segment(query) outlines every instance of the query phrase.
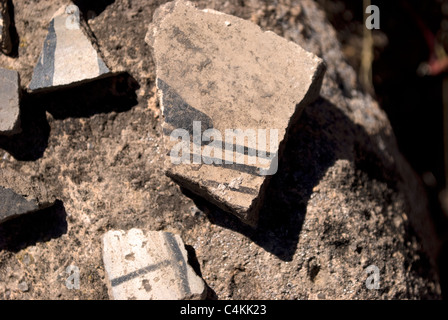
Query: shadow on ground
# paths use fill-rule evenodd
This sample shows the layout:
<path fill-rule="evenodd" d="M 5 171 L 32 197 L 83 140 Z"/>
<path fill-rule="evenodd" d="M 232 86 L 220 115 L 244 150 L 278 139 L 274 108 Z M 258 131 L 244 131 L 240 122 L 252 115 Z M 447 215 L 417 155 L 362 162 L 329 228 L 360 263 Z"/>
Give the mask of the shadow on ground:
<path fill-rule="evenodd" d="M 199 276 L 202 277 L 202 273 L 200 269 L 200 266 L 194 247 L 193 247 L 189 245 L 185 245 L 185 248 L 187 252 L 188 256 L 188 263 Z M 206 282 L 207 291 L 206 300 L 217 300 L 218 298 L 216 293 Z"/>
<path fill-rule="evenodd" d="M 24 95 L 21 102 L 21 107 L 20 122 L 22 129 L 21 133 L 11 136 L 0 136 L 0 148 L 9 152 L 15 159 L 19 160 L 32 161 L 41 158 L 48 144 L 48 140 L 50 132 L 50 127 L 46 119 L 45 110 L 41 107 L 36 105 L 25 95 Z"/>
<path fill-rule="evenodd" d="M 0 136 L 0 148 L 9 152 L 15 159 L 25 161 L 33 161 L 42 157 L 47 147 L 50 133 L 50 126 L 47 120 L 46 111 L 58 120 L 72 117 L 76 118 L 89 117 L 99 113 L 124 112 L 129 110 L 138 103 L 135 91 L 140 87 L 135 79 L 127 73 L 121 73 L 109 77 L 93 81 L 71 88 L 61 88 L 52 92 L 30 93 L 24 93 L 21 102 L 21 113 L 20 117 L 22 132 L 16 135 L 6 137 Z"/>
<path fill-rule="evenodd" d="M 390 187 L 395 188 L 396 177 L 392 168 L 386 168 L 377 152 L 373 149 L 375 145 L 362 127 L 353 123 L 345 114 L 329 101 L 320 97 L 315 103 L 306 108 L 298 122 L 292 129 L 287 140 L 284 153 L 279 165 L 278 171 L 271 179 L 259 217 L 259 223 L 256 229 L 250 227 L 242 223 L 235 217 L 225 212 L 187 190 L 182 189 L 183 193 L 192 198 L 198 208 L 205 212 L 212 223 L 216 224 L 243 234 L 265 249 L 285 261 L 291 261 L 298 245 L 299 237 L 306 214 L 306 209 L 314 188 L 324 176 L 327 170 L 339 159 L 346 159 L 354 161 L 356 168 L 364 172 L 372 179 L 386 182 Z"/>
<path fill-rule="evenodd" d="M 56 119 L 65 119 L 71 117 L 79 118 L 92 116 L 99 113 L 118 112 L 124 112 L 129 110 L 138 103 L 135 91 L 140 88 L 137 82 L 132 76 L 127 73 L 119 73 L 108 77 L 85 83 L 71 88 L 67 88 L 46 92 L 30 94 L 30 99 L 32 98 L 33 103 L 43 107 L 47 111 Z"/>
<path fill-rule="evenodd" d="M 54 205 L 48 208 L 29 214 L 25 214 L 14 219 L 6 222 L 0 225 L 0 251 L 5 250 L 13 252 L 17 252 L 29 246 L 34 245 L 39 242 L 47 242 L 53 239 L 55 239 L 67 233 L 67 223 L 66 219 L 67 215 L 63 203 L 60 201 L 56 201 Z"/>
<path fill-rule="evenodd" d="M 9 34 L 10 34 L 12 44 L 12 48 L 11 53 L 7 54 L 11 57 L 16 58 L 19 56 L 19 52 L 18 48 L 19 48 L 20 39 L 17 30 L 15 26 L 15 20 L 14 5 L 12 0 L 8 0 L 7 2 L 8 4 L 10 20 Z"/>
<path fill-rule="evenodd" d="M 90 11 L 94 12 L 97 15 L 101 14 L 106 8 L 108 6 L 114 3 L 116 1 L 114 0 L 94 0 L 96 1 L 88 0 L 73 0 L 74 4 L 78 6 L 85 17 L 87 17 L 87 13 Z"/>

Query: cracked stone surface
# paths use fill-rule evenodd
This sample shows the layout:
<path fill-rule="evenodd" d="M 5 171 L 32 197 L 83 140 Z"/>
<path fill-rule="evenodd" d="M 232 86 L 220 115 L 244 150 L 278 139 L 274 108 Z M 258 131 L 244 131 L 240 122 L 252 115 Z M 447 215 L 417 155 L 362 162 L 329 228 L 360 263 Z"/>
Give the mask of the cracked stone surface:
<path fill-rule="evenodd" d="M 208 200 L 227 212 L 233 213 L 244 222 L 253 225 L 257 225 L 258 215 L 270 177 L 276 173 L 288 132 L 298 120 L 304 108 L 318 97 L 325 68 L 322 60 L 299 46 L 271 32 L 263 32 L 257 25 L 245 20 L 213 10 L 198 10 L 193 4 L 183 1 L 176 1 L 165 4 L 156 11 L 145 39 L 152 48 L 156 66 L 156 81 L 163 117 L 163 127 L 167 174 L 179 184 Z M 176 140 L 182 135 L 182 143 Z"/>
<path fill-rule="evenodd" d="M 48 207 L 55 203 L 56 198 L 48 193 L 44 185 L 31 177 L 26 176 L 12 169 L 6 168 L 0 168 L 0 223 L 1 223 L 21 215 L 34 212 Z"/>
<path fill-rule="evenodd" d="M 11 52 L 12 48 L 12 44 L 9 31 L 10 22 L 9 11 L 7 0 L 0 0 L 0 49 L 3 53 L 8 54 Z"/>
<path fill-rule="evenodd" d="M 103 259 L 108 281 L 110 299 L 123 300 L 170 300 L 201 299 L 205 298 L 206 290 L 205 284 L 188 263 L 188 256 L 183 242 L 179 236 L 168 232 L 149 231 L 145 232 L 140 229 L 133 228 L 127 232 L 120 230 L 112 230 L 106 233 L 103 238 Z"/>
<path fill-rule="evenodd" d="M 43 48 L 35 68 L 29 88 L 32 90 L 45 89 L 74 84 L 78 84 L 85 81 L 94 79 L 109 74 L 110 72 L 101 55 L 98 48 L 94 42 L 88 27 L 82 19 L 80 11 L 76 5 L 71 4 L 62 7 L 55 13 L 48 27 L 48 33 L 44 43 Z"/>
<path fill-rule="evenodd" d="M 20 132 L 20 121 L 19 117 L 20 113 L 19 97 L 20 85 L 19 75 L 16 71 L 0 68 L 0 135 L 11 135 Z"/>

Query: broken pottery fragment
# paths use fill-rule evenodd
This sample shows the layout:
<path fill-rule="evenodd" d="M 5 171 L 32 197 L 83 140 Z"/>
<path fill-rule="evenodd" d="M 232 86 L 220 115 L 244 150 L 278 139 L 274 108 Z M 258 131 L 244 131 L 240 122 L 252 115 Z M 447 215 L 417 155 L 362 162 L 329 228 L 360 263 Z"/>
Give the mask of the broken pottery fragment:
<path fill-rule="evenodd" d="M 188 255 L 180 236 L 168 232 L 156 231 L 144 231 L 134 228 L 127 232 L 120 230 L 112 230 L 103 235 L 103 260 L 107 277 L 110 297 L 116 300 L 165 300 L 204 299 L 206 294 L 206 287 L 204 282 L 194 271 L 188 263 Z"/>
<path fill-rule="evenodd" d="M 55 13 L 50 23 L 47 36 L 45 40 L 41 54 L 35 67 L 29 89 L 34 90 L 50 89 L 69 85 L 78 84 L 108 75 L 110 71 L 106 65 L 94 41 L 90 31 L 86 23 L 82 20 L 80 11 L 78 7 L 73 5 L 64 6 Z"/>
<path fill-rule="evenodd" d="M 248 21 L 212 10 L 198 10 L 190 2 L 174 1 L 161 6 L 155 13 L 145 39 L 152 49 L 156 66 L 158 95 L 164 119 L 162 124 L 166 157 L 166 173 L 180 185 L 192 191 L 225 210 L 234 214 L 247 224 L 256 225 L 259 211 L 270 178 L 275 172 L 285 144 L 288 131 L 297 121 L 303 109 L 319 95 L 325 67 L 321 59 L 297 45 L 271 32 L 264 32 L 256 25 Z"/>

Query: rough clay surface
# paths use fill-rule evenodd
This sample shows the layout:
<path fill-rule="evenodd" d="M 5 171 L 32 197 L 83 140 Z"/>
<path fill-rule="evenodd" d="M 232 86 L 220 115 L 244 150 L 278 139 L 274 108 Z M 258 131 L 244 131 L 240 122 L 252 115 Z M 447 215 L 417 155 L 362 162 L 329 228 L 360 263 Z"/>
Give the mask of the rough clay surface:
<path fill-rule="evenodd" d="M 37 62 L 29 88 L 32 90 L 42 89 L 67 85 L 93 79 L 110 72 L 99 53 L 93 45 L 92 40 L 89 36 L 88 28 L 81 18 L 80 10 L 76 5 L 70 4 L 71 5 L 61 7 L 54 15 L 49 24 L 47 37 L 44 42 L 42 52 Z"/>
<path fill-rule="evenodd" d="M 225 210 L 235 214 L 243 221 L 255 226 L 270 176 L 277 171 L 283 143 L 289 129 L 295 125 L 304 108 L 318 97 L 325 68 L 322 60 L 293 43 L 271 32 L 264 32 L 252 22 L 211 10 L 204 11 L 195 8 L 191 2 L 177 1 L 166 4 L 157 10 L 148 31 L 146 41 L 152 47 L 156 66 L 156 80 L 163 116 L 164 143 L 167 172 L 175 181 Z M 180 158 L 187 154 L 188 164 L 172 162 L 182 160 L 171 153 L 179 144 L 173 132 L 180 129 L 188 134 L 188 147 L 177 153 Z M 228 130 L 242 130 L 235 138 L 229 139 Z M 212 143 L 203 142 L 207 132 L 211 133 L 214 139 Z M 260 130 L 265 130 L 265 143 L 258 136 Z M 238 147 L 243 150 L 234 152 Z M 194 120 L 198 123 L 196 130 Z"/>
<path fill-rule="evenodd" d="M 116 300 L 171 300 L 202 299 L 206 297 L 207 290 L 203 281 L 194 271 L 188 263 L 188 255 L 181 237 L 168 232 L 156 231 L 145 232 L 134 228 L 127 232 L 120 230 L 110 230 L 103 237 L 103 259 L 107 277 L 110 297 Z"/>
<path fill-rule="evenodd" d="M 8 2 L 7 0 L 0 0 L 0 51 L 6 54 L 10 53 L 12 49 L 12 43 L 11 41 L 9 29 L 10 25 L 10 20 Z"/>
<path fill-rule="evenodd" d="M 169 231 L 179 234 L 199 263 L 196 267 L 209 287 L 209 297 L 223 299 L 349 299 L 440 298 L 440 289 L 420 242 L 421 234 L 426 248 L 433 254 L 438 249 L 431 237 L 426 198 L 415 175 L 398 152 L 389 122 L 377 103 L 357 89 L 355 72 L 344 61 L 335 33 L 313 1 L 243 1 L 198 1 L 200 8 L 207 7 L 254 21 L 265 30 L 271 30 L 323 58 L 327 66 L 320 97 L 313 105 L 306 108 L 289 140 L 278 174 L 272 179 L 257 231 L 244 227 L 239 221 L 200 201 L 195 206 L 163 172 L 160 130 L 160 112 L 155 94 L 155 70 L 144 36 L 155 9 L 165 1 L 117 0 L 88 22 L 104 53 L 112 62 L 111 67 L 123 67 L 140 84 L 134 99 L 97 100 L 88 87 L 83 96 L 67 103 L 58 96 L 45 103 L 28 98 L 23 100 L 26 113 L 22 118 L 23 133 L 13 139 L 0 138 L 0 169 L 11 168 L 41 181 L 62 202 L 56 208 L 41 214 L 38 219 L 15 219 L 0 225 L 0 299 L 108 299 L 100 238 L 107 230 L 136 228 Z M 37 1 L 15 1 L 16 26 L 20 39 L 18 59 L 0 56 L 0 67 L 19 70 L 24 87 L 28 85 L 52 15 L 65 1 Z M 380 269 L 380 290 L 367 290 L 365 283 L 367 276 L 365 269 L 372 264 Z M 69 290 L 65 285 L 69 264 L 80 268 L 80 290 Z M 102 89 L 113 87 L 118 95 L 129 80 L 120 78 Z"/>
<path fill-rule="evenodd" d="M 20 122 L 19 118 L 20 110 L 20 104 L 19 100 L 20 94 L 20 84 L 19 75 L 16 71 L 0 68 L 0 134 L 7 135 L 11 135 L 20 132 Z"/>

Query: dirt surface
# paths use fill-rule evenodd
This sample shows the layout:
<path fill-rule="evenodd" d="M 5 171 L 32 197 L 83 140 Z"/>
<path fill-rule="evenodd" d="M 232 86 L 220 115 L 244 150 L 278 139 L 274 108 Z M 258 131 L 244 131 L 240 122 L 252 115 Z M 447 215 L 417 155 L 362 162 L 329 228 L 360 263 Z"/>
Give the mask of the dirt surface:
<path fill-rule="evenodd" d="M 334 32 L 314 3 L 310 1 L 247 1 L 198 1 L 199 6 L 211 8 L 252 20 L 266 30 L 272 30 L 324 58 L 328 67 L 320 99 L 306 109 L 287 145 L 284 158 L 271 184 L 268 198 L 260 214 L 260 224 L 257 231 L 245 226 L 227 214 L 182 190 L 163 173 L 160 143 L 160 112 L 154 92 L 154 64 L 144 38 L 154 10 L 165 1 L 119 0 L 96 2 L 95 7 L 87 1 L 78 1 L 111 69 L 124 70 L 128 73 L 77 88 L 44 95 L 24 94 L 22 104 L 22 133 L 12 138 L 0 138 L 0 168 L 12 168 L 44 184 L 59 200 L 54 207 L 10 221 L 0 226 L 0 299 L 108 299 L 101 249 L 101 235 L 108 230 L 138 228 L 170 231 L 180 234 L 190 253 L 192 263 L 209 286 L 209 299 L 350 299 L 441 298 L 436 272 L 431 263 L 438 249 L 428 218 L 426 198 L 415 175 L 399 153 L 387 118 L 374 101 L 359 90 L 354 72 L 345 62 Z M 17 58 L 0 56 L 0 66 L 18 70 L 24 87 L 28 85 L 46 33 L 47 24 L 54 12 L 67 1 L 40 1 L 16 0 L 14 23 L 19 37 Z M 371 265 L 379 267 L 381 283 L 379 291 L 366 289 L 366 268 Z M 66 287 L 66 268 L 72 264 L 80 269 L 80 290 L 71 290 Z"/>

